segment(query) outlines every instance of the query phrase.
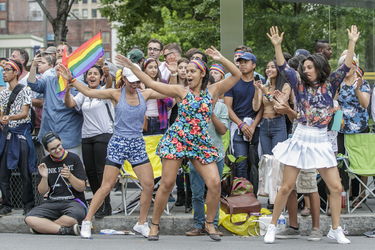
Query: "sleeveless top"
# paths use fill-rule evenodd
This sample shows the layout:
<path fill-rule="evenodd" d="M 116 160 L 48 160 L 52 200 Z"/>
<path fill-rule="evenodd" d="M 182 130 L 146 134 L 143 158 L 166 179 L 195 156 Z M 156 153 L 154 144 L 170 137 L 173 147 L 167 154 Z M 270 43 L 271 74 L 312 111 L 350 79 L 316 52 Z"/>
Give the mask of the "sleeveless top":
<path fill-rule="evenodd" d="M 147 108 L 145 99 L 143 97 L 139 89 L 136 90 L 138 95 L 139 100 L 139 104 L 136 106 L 129 105 L 126 100 L 125 86 L 121 91 L 121 96 L 119 101 L 115 108 L 114 134 L 115 135 L 127 138 L 138 138 L 143 136 L 143 132 L 142 128 L 143 126 L 145 113 Z"/>

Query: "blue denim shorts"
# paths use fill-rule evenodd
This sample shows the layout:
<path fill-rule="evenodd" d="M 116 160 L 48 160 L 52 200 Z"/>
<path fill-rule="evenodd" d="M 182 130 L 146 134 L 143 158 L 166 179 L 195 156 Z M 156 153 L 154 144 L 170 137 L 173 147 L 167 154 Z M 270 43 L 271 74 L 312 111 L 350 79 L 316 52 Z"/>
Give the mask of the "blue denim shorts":
<path fill-rule="evenodd" d="M 133 167 L 144 164 L 150 161 L 149 160 L 145 146 L 145 141 L 142 137 L 136 138 L 125 138 L 117 135 L 113 135 L 108 144 L 107 151 L 107 160 L 106 165 L 111 165 L 119 168 L 123 165 L 126 159 Z"/>

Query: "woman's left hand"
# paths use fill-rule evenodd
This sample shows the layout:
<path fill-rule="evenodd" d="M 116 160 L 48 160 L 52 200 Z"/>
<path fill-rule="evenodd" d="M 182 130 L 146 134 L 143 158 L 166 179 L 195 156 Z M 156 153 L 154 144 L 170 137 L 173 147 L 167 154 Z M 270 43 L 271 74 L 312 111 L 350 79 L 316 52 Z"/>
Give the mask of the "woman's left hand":
<path fill-rule="evenodd" d="M 209 56 L 214 60 L 216 61 L 220 61 L 223 57 L 221 53 L 213 46 L 211 46 L 211 48 L 206 49 L 205 53 Z"/>
<path fill-rule="evenodd" d="M 168 63 L 167 61 L 166 66 L 171 73 L 173 74 L 177 72 L 177 61 L 176 57 L 171 55 L 171 56 L 168 57 Z"/>
<path fill-rule="evenodd" d="M 115 56 L 115 60 L 116 62 L 124 67 L 126 67 L 130 69 L 132 68 L 133 64 L 131 60 L 126 57 L 122 55 L 119 54 Z"/>

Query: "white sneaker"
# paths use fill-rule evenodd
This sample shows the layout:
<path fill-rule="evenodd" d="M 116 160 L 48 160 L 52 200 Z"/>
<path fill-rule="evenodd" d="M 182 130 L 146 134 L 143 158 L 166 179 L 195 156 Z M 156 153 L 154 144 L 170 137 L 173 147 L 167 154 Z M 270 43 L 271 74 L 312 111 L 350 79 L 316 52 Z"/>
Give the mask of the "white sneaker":
<path fill-rule="evenodd" d="M 82 221 L 81 231 L 80 234 L 82 238 L 91 238 L 91 227 L 92 223 L 89 221 Z"/>
<path fill-rule="evenodd" d="M 337 229 L 335 230 L 332 229 L 332 225 L 331 228 L 328 234 L 327 235 L 328 238 L 338 240 L 336 241 L 340 244 L 349 244 L 351 243 L 349 239 L 346 238 L 345 234 L 347 234 L 347 232 L 343 230 L 341 226 L 337 227 Z"/>
<path fill-rule="evenodd" d="M 134 231 L 138 233 L 143 235 L 146 239 L 148 237 L 150 230 L 149 226 L 148 228 L 148 224 L 147 222 L 142 225 L 139 225 L 137 222 L 136 224 L 133 228 Z"/>
<path fill-rule="evenodd" d="M 271 244 L 274 243 L 275 239 L 275 236 L 277 232 L 277 227 L 275 225 L 271 224 L 269 224 L 267 228 L 267 231 L 264 237 L 264 242 L 267 243 Z"/>

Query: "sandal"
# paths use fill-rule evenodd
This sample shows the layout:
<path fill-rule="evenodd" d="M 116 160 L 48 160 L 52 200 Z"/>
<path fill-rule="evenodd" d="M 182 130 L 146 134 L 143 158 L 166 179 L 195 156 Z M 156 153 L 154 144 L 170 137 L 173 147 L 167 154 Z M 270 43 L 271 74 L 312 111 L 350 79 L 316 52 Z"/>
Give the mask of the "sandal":
<path fill-rule="evenodd" d="M 355 208 L 362 199 L 361 197 L 356 200 L 354 200 L 356 201 L 352 203 L 351 208 Z M 361 209 L 362 207 L 361 203 L 356 209 Z"/>
<path fill-rule="evenodd" d="M 213 224 L 213 222 L 208 222 L 206 221 L 203 227 L 203 228 L 205 231 L 207 235 L 209 235 L 212 240 L 217 241 L 221 241 L 221 238 L 219 234 L 218 233 L 217 234 L 215 229 L 215 232 L 216 233 L 211 233 L 207 230 L 206 223 L 209 224 Z"/>
<path fill-rule="evenodd" d="M 148 235 L 148 241 L 158 241 L 159 239 L 159 224 L 154 224 L 152 221 L 151 224 L 158 227 L 158 230 L 157 235 Z"/>

